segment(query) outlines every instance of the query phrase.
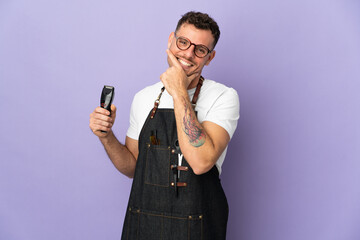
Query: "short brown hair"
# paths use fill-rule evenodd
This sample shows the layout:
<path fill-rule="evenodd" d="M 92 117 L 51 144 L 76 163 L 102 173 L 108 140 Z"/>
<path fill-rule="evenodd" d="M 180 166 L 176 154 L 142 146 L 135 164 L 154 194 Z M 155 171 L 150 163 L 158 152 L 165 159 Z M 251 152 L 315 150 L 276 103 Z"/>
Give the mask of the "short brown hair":
<path fill-rule="evenodd" d="M 213 49 L 216 45 L 220 36 L 220 32 L 218 24 L 209 15 L 205 13 L 190 11 L 182 16 L 182 17 L 178 22 L 175 32 L 179 30 L 180 27 L 185 23 L 194 25 L 196 28 L 204 30 L 210 30 L 214 38 Z"/>

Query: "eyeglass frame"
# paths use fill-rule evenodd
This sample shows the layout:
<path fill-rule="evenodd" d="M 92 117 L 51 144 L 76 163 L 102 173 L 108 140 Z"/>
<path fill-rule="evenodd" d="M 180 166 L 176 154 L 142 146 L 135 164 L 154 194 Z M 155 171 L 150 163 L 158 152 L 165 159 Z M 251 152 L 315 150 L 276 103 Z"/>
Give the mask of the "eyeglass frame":
<path fill-rule="evenodd" d="M 192 46 L 190 45 L 194 45 L 194 49 L 193 51 L 195 55 L 196 56 L 200 58 L 204 58 L 205 57 L 213 51 L 215 49 L 210 50 L 209 48 L 202 44 L 195 44 L 191 42 L 188 38 L 180 36 L 176 36 L 176 33 L 174 33 L 174 34 L 176 41 L 176 45 L 179 49 L 183 51 L 187 50 Z M 206 48 L 208 52 L 202 57 L 200 57 L 196 54 L 195 50 L 197 46 L 200 46 Z M 177 42 L 179 38 L 180 38 L 184 39 L 190 43 L 190 44 L 186 49 L 182 49 L 179 47 Z"/>

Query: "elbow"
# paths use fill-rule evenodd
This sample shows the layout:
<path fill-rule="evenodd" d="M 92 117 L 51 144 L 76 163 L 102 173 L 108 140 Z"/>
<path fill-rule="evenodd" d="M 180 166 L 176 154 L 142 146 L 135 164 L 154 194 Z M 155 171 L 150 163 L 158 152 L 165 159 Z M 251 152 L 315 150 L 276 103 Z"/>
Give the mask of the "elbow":
<path fill-rule="evenodd" d="M 190 166 L 192 170 L 195 175 L 201 175 L 206 173 L 212 169 L 216 163 L 217 161 L 217 157 L 215 156 L 191 156 L 187 157 L 184 153 L 184 156 Z"/>
<path fill-rule="evenodd" d="M 194 174 L 196 175 L 200 175 L 204 174 L 210 170 L 204 169 L 193 169 Z"/>
<path fill-rule="evenodd" d="M 202 164 L 197 164 L 197 166 L 192 167 L 192 169 L 195 175 L 201 175 L 206 173 L 212 169 L 214 165 L 213 163 L 204 163 Z"/>
<path fill-rule="evenodd" d="M 134 174 L 136 172 L 128 169 L 125 169 L 117 168 L 118 171 L 130 179 L 133 179 L 134 178 Z"/>
<path fill-rule="evenodd" d="M 127 174 L 127 176 L 129 179 L 133 179 L 134 177 L 134 173 L 136 172 L 132 171 L 131 172 Z"/>

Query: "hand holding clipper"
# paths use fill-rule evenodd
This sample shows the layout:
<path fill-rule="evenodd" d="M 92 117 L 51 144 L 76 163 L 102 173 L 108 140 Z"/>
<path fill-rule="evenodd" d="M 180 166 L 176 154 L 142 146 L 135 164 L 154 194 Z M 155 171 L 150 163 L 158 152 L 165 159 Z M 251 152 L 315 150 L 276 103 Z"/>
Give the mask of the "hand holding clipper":
<path fill-rule="evenodd" d="M 116 108 L 112 103 L 114 96 L 114 87 L 105 85 L 101 94 L 100 102 L 100 106 L 96 107 L 92 113 L 90 114 L 89 125 L 90 128 L 95 135 L 99 137 L 107 137 L 109 132 L 108 132 L 112 127 L 114 123 L 116 116 Z"/>

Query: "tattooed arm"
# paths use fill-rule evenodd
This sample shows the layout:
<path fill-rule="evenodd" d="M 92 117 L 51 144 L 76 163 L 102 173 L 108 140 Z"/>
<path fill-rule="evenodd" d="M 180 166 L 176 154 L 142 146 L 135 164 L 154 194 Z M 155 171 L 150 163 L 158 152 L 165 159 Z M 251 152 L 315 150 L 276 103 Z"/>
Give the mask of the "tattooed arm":
<path fill-rule="evenodd" d="M 174 97 L 174 108 L 177 126 L 178 136 L 181 150 L 189 164 L 192 168 L 195 174 L 203 174 L 210 170 L 215 164 L 217 160 L 226 147 L 230 139 L 229 135 L 225 129 L 214 123 L 206 121 L 201 124 L 199 123 L 188 97 L 187 93 L 179 97 Z"/>
<path fill-rule="evenodd" d="M 181 122 L 183 132 L 185 133 L 187 137 L 190 144 L 195 147 L 199 147 L 202 146 L 205 142 L 206 138 L 206 134 L 205 134 L 202 126 L 198 123 L 194 113 L 190 107 L 189 106 L 185 98 L 183 96 L 184 110 L 184 115 Z"/>

